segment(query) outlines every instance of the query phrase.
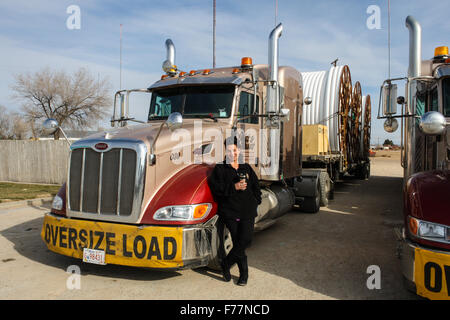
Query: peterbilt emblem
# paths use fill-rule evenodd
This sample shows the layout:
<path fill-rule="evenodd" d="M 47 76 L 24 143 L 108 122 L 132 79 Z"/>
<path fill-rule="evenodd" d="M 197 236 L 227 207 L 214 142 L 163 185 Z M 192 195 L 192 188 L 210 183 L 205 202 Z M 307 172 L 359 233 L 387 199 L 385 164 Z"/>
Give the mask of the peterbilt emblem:
<path fill-rule="evenodd" d="M 106 150 L 108 148 L 108 144 L 104 143 L 98 143 L 94 146 L 95 148 L 96 149 L 102 151 Z"/>

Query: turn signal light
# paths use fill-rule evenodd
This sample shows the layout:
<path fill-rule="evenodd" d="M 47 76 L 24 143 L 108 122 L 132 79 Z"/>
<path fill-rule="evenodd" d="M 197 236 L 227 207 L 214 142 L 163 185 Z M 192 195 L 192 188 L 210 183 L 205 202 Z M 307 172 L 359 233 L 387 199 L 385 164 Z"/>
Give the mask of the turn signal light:
<path fill-rule="evenodd" d="M 440 46 L 435 48 L 435 52 L 434 57 L 443 56 L 447 56 L 449 54 L 449 50 L 447 46 Z"/>
<path fill-rule="evenodd" d="M 194 76 L 196 73 L 196 71 L 195 70 L 191 70 L 189 73 L 190 76 Z"/>
<path fill-rule="evenodd" d="M 409 227 L 412 234 L 417 235 L 418 229 L 418 221 L 415 219 L 411 217 L 409 217 Z"/>
<path fill-rule="evenodd" d="M 180 72 L 179 75 L 179 77 L 184 77 L 186 74 L 186 72 Z"/>
<path fill-rule="evenodd" d="M 162 75 L 161 77 L 161 81 L 162 80 L 166 79 L 169 75 L 165 74 L 167 75 Z"/>
<path fill-rule="evenodd" d="M 193 216 L 195 220 L 203 217 L 208 211 L 209 206 L 205 204 L 203 205 L 199 205 L 195 207 Z"/>
<path fill-rule="evenodd" d="M 250 57 L 243 57 L 241 60 L 241 66 L 244 67 L 251 67 L 253 65 L 252 60 L 252 58 Z"/>
<path fill-rule="evenodd" d="M 204 72 L 201 74 L 205 75 L 208 75 L 209 74 L 211 70 L 210 69 L 206 69 L 202 71 Z"/>
<path fill-rule="evenodd" d="M 240 69 L 238 68 L 234 68 L 232 72 L 234 74 L 241 72 L 240 71 Z"/>

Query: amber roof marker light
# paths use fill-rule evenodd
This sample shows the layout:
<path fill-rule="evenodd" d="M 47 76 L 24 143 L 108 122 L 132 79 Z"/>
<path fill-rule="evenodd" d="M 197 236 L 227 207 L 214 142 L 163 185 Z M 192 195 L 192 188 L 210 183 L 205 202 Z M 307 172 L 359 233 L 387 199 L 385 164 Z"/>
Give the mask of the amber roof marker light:
<path fill-rule="evenodd" d="M 243 57 L 241 60 L 241 67 L 244 68 L 251 68 L 253 65 L 252 58 L 250 57 Z"/>

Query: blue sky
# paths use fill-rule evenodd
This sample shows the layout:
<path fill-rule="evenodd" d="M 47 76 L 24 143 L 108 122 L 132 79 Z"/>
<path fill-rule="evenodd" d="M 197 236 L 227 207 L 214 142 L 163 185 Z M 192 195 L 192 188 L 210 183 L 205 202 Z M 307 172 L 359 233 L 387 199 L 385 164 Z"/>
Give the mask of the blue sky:
<path fill-rule="evenodd" d="M 52 68 L 73 71 L 85 66 L 95 75 L 109 78 L 113 85 L 111 96 L 119 87 L 119 25 L 123 23 L 123 88 L 144 88 L 160 78 L 162 73 L 161 65 L 165 57 L 164 39 L 171 38 L 176 45 L 176 64 L 184 70 L 212 67 L 212 0 L 171 1 L 148 0 L 124 1 L 38 0 L 34 1 L 14 0 L 2 0 L 0 4 L 0 71 L 2 78 L 0 85 L 0 104 L 11 110 L 19 110 L 20 104 L 13 100 L 11 89 L 14 74 L 37 71 L 47 66 Z M 387 0 L 314 0 L 296 1 L 278 0 L 278 12 L 277 21 L 283 23 L 283 34 L 280 40 L 280 64 L 293 66 L 301 71 L 316 71 L 328 69 L 332 61 L 339 57 L 339 64 L 349 65 L 353 82 L 360 81 L 363 94 L 370 94 L 372 99 L 372 143 L 383 142 L 387 137 L 399 143 L 399 133 L 388 134 L 382 129 L 383 121 L 376 119 L 378 105 L 379 87 L 388 76 L 387 23 Z M 262 0 L 217 0 L 217 19 L 216 60 L 218 66 L 238 65 L 242 56 L 252 56 L 254 63 L 267 63 L 267 37 L 275 23 L 275 0 L 266 1 Z M 423 32 L 422 49 L 423 58 L 432 58 L 435 46 L 450 45 L 450 27 L 448 23 L 449 1 L 434 2 L 432 6 L 427 2 L 416 0 L 391 0 L 391 77 L 406 76 L 408 61 L 408 31 L 405 26 L 406 15 L 412 15 L 421 23 Z M 69 15 L 65 12 L 70 5 L 78 5 L 81 10 L 81 29 L 71 31 L 65 26 Z M 370 30 L 365 23 L 370 15 L 366 11 L 371 4 L 381 8 L 381 28 Z M 131 110 L 139 114 L 145 115 L 144 110 Z"/>

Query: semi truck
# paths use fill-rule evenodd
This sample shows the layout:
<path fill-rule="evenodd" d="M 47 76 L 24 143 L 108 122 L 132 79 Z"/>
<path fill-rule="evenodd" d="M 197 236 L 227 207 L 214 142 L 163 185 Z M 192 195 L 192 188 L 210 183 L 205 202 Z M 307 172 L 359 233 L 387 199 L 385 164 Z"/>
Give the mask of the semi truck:
<path fill-rule="evenodd" d="M 254 230 L 262 230 L 274 224 L 276 220 L 295 206 L 307 207 L 316 200 L 320 187 L 318 180 L 312 182 L 302 177 L 302 131 L 301 120 L 304 101 L 301 73 L 296 68 L 278 65 L 279 40 L 283 27 L 280 23 L 270 33 L 268 44 L 268 64 L 253 64 L 251 57 L 245 57 L 236 66 L 183 71 L 175 65 L 175 46 L 169 38 L 166 42 L 166 59 L 163 64 L 164 75 L 148 88 L 118 91 L 115 96 L 111 130 L 101 132 L 70 144 L 67 179 L 54 199 L 51 211 L 44 216 L 41 238 L 52 252 L 81 259 L 87 263 L 124 265 L 162 269 L 177 269 L 207 266 L 218 268 L 222 254 L 228 253 L 233 245 L 226 229 L 221 240 L 217 228 L 217 205 L 208 185 L 208 177 L 217 161 L 223 160 L 225 138 L 234 134 L 241 143 L 242 153 L 257 175 L 261 186 L 262 202 L 258 207 Z M 129 97 L 134 94 L 149 95 L 148 121 L 139 121 L 129 116 Z M 49 134 L 61 128 L 54 121 L 49 120 L 43 125 Z M 219 239 L 225 244 L 222 251 Z M 131 126 L 130 122 L 142 122 Z"/>
<path fill-rule="evenodd" d="M 403 168 L 403 213 L 404 225 L 400 236 L 401 246 L 401 261 L 403 277 L 407 288 L 423 297 L 431 299 L 450 299 L 450 145 L 450 58 L 447 46 L 436 47 L 433 58 L 422 60 L 421 36 L 422 32 L 420 23 L 413 16 L 408 16 L 405 23 L 409 31 L 409 65 L 407 77 L 384 80 L 380 90 L 380 103 L 378 113 L 378 119 L 385 119 L 384 127 L 387 132 L 394 132 L 399 126 L 400 118 L 401 136 L 401 164 Z M 405 80 L 405 96 L 397 96 L 397 83 Z M 397 110 L 398 105 L 402 105 L 400 111 Z"/>

